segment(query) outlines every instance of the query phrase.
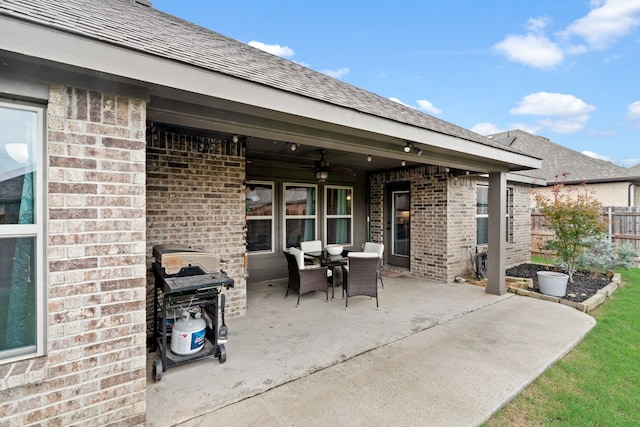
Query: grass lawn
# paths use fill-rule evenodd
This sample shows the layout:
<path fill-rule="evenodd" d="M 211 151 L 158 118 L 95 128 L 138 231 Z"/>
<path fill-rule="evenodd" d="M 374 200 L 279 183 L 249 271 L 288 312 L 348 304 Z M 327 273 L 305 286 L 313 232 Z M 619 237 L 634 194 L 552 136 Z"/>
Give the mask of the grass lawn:
<path fill-rule="evenodd" d="M 598 323 L 578 346 L 535 381 L 510 403 L 492 417 L 485 426 L 543 426 L 547 425 L 576 426 L 640 426 L 640 268 L 620 271 L 626 286 L 618 290 L 611 299 L 590 313 Z"/>

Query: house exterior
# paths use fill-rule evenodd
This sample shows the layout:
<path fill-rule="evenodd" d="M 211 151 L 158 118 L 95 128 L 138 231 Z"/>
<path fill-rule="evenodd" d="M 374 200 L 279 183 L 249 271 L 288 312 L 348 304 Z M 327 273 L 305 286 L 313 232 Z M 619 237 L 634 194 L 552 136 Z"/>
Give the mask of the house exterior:
<path fill-rule="evenodd" d="M 503 293 L 505 267 L 529 259 L 528 171 L 541 167 L 540 159 L 161 12 L 145 0 L 4 1 L 0 3 L 0 294 L 0 412 L 3 425 L 145 425 L 147 373 L 146 364 L 153 291 L 152 247 L 162 243 L 190 244 L 215 253 L 225 260 L 225 270 L 236 284 L 227 294 L 228 317 L 244 315 L 250 283 L 269 277 L 283 277 L 286 266 L 281 251 L 313 236 L 357 250 L 367 240 L 386 243 L 385 266 L 432 280 L 449 281 L 469 270 L 469 252 L 478 245 L 489 248 L 488 292 Z"/>
<path fill-rule="evenodd" d="M 537 192 L 544 194 L 551 195 L 551 187 L 557 184 L 562 184 L 567 188 L 578 188 L 588 191 L 592 191 L 594 196 L 605 206 L 618 206 L 635 207 L 640 206 L 640 171 L 618 166 L 610 162 L 593 158 L 566 147 L 560 145 L 540 136 L 530 134 L 521 130 L 512 130 L 489 136 L 493 140 L 528 153 L 534 153 L 544 160 L 542 168 L 528 174 L 534 177 L 546 181 L 546 185 L 536 188 Z"/>

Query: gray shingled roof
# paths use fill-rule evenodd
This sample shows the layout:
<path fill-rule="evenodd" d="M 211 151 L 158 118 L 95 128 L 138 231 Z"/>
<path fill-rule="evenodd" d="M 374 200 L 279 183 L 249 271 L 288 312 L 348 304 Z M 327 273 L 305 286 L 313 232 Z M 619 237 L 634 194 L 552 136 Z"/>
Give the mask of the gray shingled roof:
<path fill-rule="evenodd" d="M 635 174 L 638 175 L 640 175 L 640 164 L 638 164 L 630 168 L 630 171 Z"/>
<path fill-rule="evenodd" d="M 571 149 L 553 142 L 546 138 L 528 133 L 521 130 L 512 130 L 488 136 L 493 140 L 527 153 L 543 159 L 543 168 L 535 170 L 527 171 L 527 175 L 547 180 L 548 185 L 561 182 L 567 183 L 580 182 L 606 182 L 631 181 L 640 179 L 639 171 L 635 172 L 627 168 L 616 165 L 610 162 L 593 158 Z"/>
<path fill-rule="evenodd" d="M 466 129 L 436 118 L 276 56 L 267 53 L 235 40 L 131 0 L 2 0 L 0 4 L 0 15 L 7 15 L 126 48 L 243 79 L 318 100 L 475 142 L 488 146 L 505 149 L 505 147 Z M 506 151 L 522 153 L 507 147 Z"/>

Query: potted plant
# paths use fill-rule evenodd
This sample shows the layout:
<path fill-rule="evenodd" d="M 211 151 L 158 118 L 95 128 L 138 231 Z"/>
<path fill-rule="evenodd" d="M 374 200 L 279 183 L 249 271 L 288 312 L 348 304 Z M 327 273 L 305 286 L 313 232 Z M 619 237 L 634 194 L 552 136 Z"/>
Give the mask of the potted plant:
<path fill-rule="evenodd" d="M 544 243 L 543 248 L 550 251 L 557 260 L 556 264 L 564 271 L 565 276 L 560 272 L 538 272 L 538 282 L 541 292 L 557 296 L 565 296 L 567 282 L 574 283 L 573 277 L 579 257 L 589 246 L 587 238 L 600 236 L 606 231 L 606 224 L 602 219 L 599 212 L 600 202 L 587 191 L 582 192 L 574 189 L 563 191 L 563 184 L 553 186 L 551 197 L 538 193 L 534 193 L 534 198 L 545 220 L 543 225 L 554 233 L 553 237 Z"/>

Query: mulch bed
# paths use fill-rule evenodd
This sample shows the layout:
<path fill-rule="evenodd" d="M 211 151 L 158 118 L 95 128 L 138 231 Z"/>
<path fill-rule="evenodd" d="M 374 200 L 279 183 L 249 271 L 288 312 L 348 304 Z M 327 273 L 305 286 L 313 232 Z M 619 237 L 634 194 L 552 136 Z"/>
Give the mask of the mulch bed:
<path fill-rule="evenodd" d="M 611 280 L 604 274 L 598 274 L 593 278 L 590 273 L 584 272 L 576 272 L 573 277 L 575 283 L 568 283 L 567 288 L 567 294 L 562 298 L 564 299 L 576 302 L 582 302 L 596 294 L 596 292 L 609 284 Z M 539 292 L 537 277 L 536 272 L 544 270 L 553 271 L 552 267 L 536 264 L 522 264 L 506 270 L 506 275 L 509 276 L 533 279 L 533 290 Z"/>

